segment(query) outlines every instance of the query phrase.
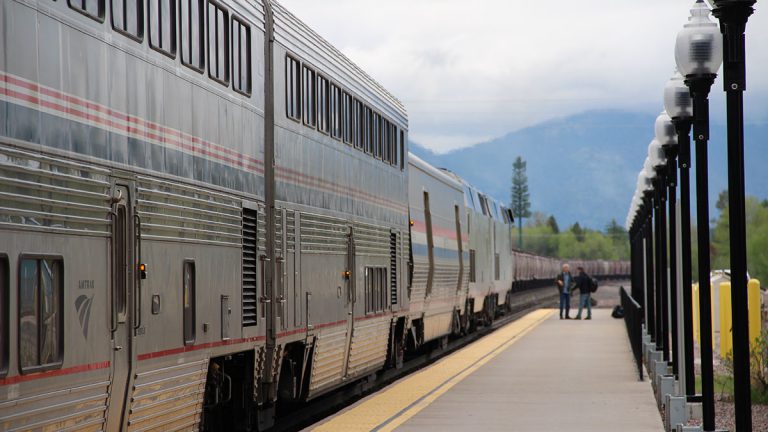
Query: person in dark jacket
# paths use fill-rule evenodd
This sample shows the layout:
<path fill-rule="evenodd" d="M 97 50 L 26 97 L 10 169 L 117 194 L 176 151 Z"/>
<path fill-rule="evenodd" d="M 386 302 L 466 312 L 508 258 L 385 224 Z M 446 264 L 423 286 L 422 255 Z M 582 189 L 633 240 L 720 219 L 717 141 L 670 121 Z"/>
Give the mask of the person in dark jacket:
<path fill-rule="evenodd" d="M 586 305 L 587 311 L 586 321 L 591 319 L 591 300 L 590 296 L 591 292 L 591 278 L 587 275 L 582 267 L 577 267 L 578 273 L 575 279 L 575 289 L 580 290 L 579 303 L 579 307 L 577 315 L 574 319 L 581 319 L 582 310 Z"/>
<path fill-rule="evenodd" d="M 575 284 L 575 279 L 571 274 L 569 264 L 565 263 L 562 267 L 562 272 L 556 276 L 556 282 L 560 297 L 560 319 L 572 319 L 569 315 L 570 305 L 570 295 Z"/>

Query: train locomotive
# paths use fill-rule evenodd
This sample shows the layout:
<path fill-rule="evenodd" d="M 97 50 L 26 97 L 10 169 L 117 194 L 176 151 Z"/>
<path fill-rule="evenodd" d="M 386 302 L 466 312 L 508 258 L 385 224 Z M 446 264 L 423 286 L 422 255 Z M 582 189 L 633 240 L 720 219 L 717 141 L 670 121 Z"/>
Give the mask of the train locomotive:
<path fill-rule="evenodd" d="M 289 407 L 401 364 L 405 355 L 492 321 L 517 291 L 551 282 L 559 263 L 512 249 L 512 212 L 449 171 L 438 169 L 408 153 L 408 119 L 404 104 L 277 2 L 269 0 L 5 0 L 0 7 L 0 252 L 0 430 L 264 430 L 273 423 L 277 407 Z M 627 274 L 626 263 L 592 263 L 596 276 Z"/>

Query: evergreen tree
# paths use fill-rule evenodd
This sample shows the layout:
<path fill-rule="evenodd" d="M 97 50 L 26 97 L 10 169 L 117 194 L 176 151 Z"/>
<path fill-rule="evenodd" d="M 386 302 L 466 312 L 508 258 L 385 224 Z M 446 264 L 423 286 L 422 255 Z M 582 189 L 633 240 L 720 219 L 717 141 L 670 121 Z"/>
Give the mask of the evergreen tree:
<path fill-rule="evenodd" d="M 547 224 L 555 235 L 560 233 L 559 227 L 556 220 L 554 216 L 550 216 L 547 221 Z"/>
<path fill-rule="evenodd" d="M 522 248 L 522 222 L 524 218 L 530 217 L 530 197 L 526 172 L 526 163 L 519 155 L 513 164 L 513 171 L 511 193 L 511 208 L 518 223 L 519 238 L 517 247 Z"/>

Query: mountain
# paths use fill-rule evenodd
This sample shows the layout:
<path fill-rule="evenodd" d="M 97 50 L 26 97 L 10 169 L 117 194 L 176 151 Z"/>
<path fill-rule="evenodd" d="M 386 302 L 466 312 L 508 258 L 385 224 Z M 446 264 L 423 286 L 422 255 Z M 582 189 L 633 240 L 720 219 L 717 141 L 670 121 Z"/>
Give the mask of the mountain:
<path fill-rule="evenodd" d="M 509 201 L 513 160 L 519 155 L 526 161 L 532 210 L 554 215 L 562 228 L 577 222 L 584 226 L 602 230 L 613 218 L 623 225 L 631 197 L 635 189 L 637 176 L 647 154 L 647 148 L 654 135 L 654 122 L 657 114 L 610 110 L 586 111 L 569 117 L 549 121 L 508 134 L 493 140 L 444 154 L 435 154 L 415 143 L 410 146 L 412 152 L 435 166 L 450 169 L 481 190 L 503 202 Z M 747 193 L 763 199 L 768 198 L 768 124 L 747 125 L 745 132 L 746 178 Z M 727 189 L 726 127 L 715 123 L 711 128 L 711 138 L 709 146 L 709 195 L 712 218 L 716 215 L 714 204 L 720 191 Z M 692 206 L 695 210 L 695 171 L 692 170 Z"/>

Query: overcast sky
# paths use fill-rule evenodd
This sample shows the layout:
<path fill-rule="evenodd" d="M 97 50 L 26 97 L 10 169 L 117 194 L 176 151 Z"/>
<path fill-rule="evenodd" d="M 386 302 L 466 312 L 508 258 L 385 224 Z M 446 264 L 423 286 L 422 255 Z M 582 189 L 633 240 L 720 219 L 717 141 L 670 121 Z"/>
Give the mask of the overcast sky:
<path fill-rule="evenodd" d="M 692 0 L 279 0 L 290 10 L 338 48 L 403 101 L 409 113 L 411 139 L 439 153 L 474 144 L 550 119 L 589 110 L 614 108 L 656 113 L 662 109 L 662 88 L 674 70 L 674 45 L 676 34 L 687 20 Z M 747 122 L 761 123 L 768 119 L 768 9 L 759 2 L 748 26 L 748 67 Z M 713 89 L 712 113 L 716 120 L 724 118 L 722 83 L 718 80 Z"/>

